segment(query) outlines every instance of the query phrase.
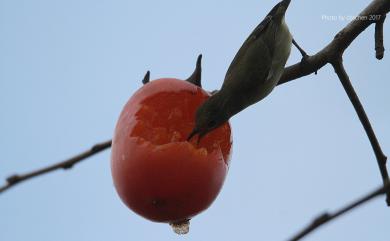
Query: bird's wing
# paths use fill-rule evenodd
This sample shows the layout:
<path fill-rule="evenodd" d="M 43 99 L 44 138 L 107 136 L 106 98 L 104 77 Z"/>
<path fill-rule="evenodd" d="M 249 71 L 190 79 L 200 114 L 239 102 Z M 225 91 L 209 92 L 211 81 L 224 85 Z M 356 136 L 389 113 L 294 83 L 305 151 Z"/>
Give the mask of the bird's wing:
<path fill-rule="evenodd" d="M 240 80 L 241 86 L 245 86 L 249 91 L 253 88 L 257 88 L 263 83 L 265 83 L 271 71 L 272 61 L 272 53 L 268 46 L 264 43 L 263 39 L 259 39 L 259 40 L 249 47 L 245 56 L 242 60 L 242 66 L 240 67 L 238 73 L 240 74 L 237 76 Z"/>
<path fill-rule="evenodd" d="M 263 21 L 256 27 L 250 35 L 249 38 L 253 38 L 255 39 L 265 30 L 268 25 L 272 20 L 272 16 L 271 15 L 267 15 Z"/>
<path fill-rule="evenodd" d="M 245 52 L 243 52 L 241 57 L 237 64 L 231 67 L 225 78 L 224 82 L 221 89 L 218 94 L 224 95 L 224 102 L 221 106 L 229 106 L 225 107 L 232 116 L 237 113 L 266 96 L 269 91 L 269 88 L 266 79 L 271 68 L 272 59 L 269 48 L 264 42 L 262 38 L 259 38 L 258 40 L 249 46 Z"/>
<path fill-rule="evenodd" d="M 258 26 L 256 27 L 245 41 L 237 53 L 230 65 L 227 71 L 225 79 L 229 75 L 230 75 L 231 71 L 236 68 L 239 63 L 242 62 L 242 59 L 248 50 L 267 28 L 272 21 L 273 21 L 273 17 L 279 7 L 280 3 L 276 4 L 271 10 Z M 272 56 L 273 52 L 271 49 L 270 53 Z"/>
<path fill-rule="evenodd" d="M 232 91 L 238 91 L 238 89 L 250 91 L 253 88 L 259 87 L 263 83 L 265 83 L 270 72 L 272 61 L 272 54 L 270 49 L 268 45 L 264 42 L 263 38 L 259 38 L 244 49 L 240 49 L 237 58 L 237 62 L 231 64 L 227 73 L 223 84 L 222 89 L 229 89 Z"/>
<path fill-rule="evenodd" d="M 272 20 L 272 16 L 267 15 L 265 19 L 257 26 L 245 41 L 235 56 L 229 67 L 227 71 L 226 76 L 234 69 L 243 57 L 247 51 L 247 50 L 250 46 L 264 31 Z"/>

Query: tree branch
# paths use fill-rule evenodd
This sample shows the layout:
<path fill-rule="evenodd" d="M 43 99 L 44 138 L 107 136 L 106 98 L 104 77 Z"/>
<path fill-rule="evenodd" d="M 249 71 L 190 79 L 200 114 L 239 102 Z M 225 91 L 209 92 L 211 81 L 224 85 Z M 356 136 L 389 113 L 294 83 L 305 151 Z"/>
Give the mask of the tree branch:
<path fill-rule="evenodd" d="M 97 144 L 92 147 L 88 150 L 81 153 L 64 161 L 55 164 L 44 168 L 33 171 L 23 174 L 16 174 L 11 176 L 6 179 L 6 184 L 0 188 L 0 194 L 5 191 L 14 186 L 20 183 L 35 177 L 57 170 L 62 169 L 66 170 L 72 168 L 76 164 L 87 158 L 104 150 L 111 147 L 111 140 L 105 142 Z"/>
<path fill-rule="evenodd" d="M 384 194 L 390 191 L 390 183 L 386 183 L 385 185 L 360 198 L 348 205 L 338 210 L 333 213 L 327 213 L 327 212 L 321 215 L 320 215 L 316 218 L 306 227 L 300 231 L 294 236 L 291 238 L 287 240 L 291 241 L 296 241 L 300 240 L 304 237 L 316 230 L 323 225 L 356 208 L 366 203 L 374 198 Z"/>
<path fill-rule="evenodd" d="M 279 85 L 314 73 L 321 68 L 343 53 L 360 34 L 372 24 L 377 22 L 372 16 L 385 15 L 390 11 L 390 0 L 374 0 L 359 14 L 357 18 L 336 34 L 335 38 L 324 48 L 314 55 L 307 58 L 304 62 L 300 62 L 286 68 L 278 84 Z"/>
<path fill-rule="evenodd" d="M 361 103 L 351 83 L 348 75 L 345 70 L 341 57 L 337 58 L 332 64 L 332 65 L 342 84 L 350 100 L 353 105 L 356 112 L 364 128 L 369 139 L 375 154 L 383 181 L 383 185 L 389 182 L 389 176 L 386 167 L 386 162 L 387 158 L 384 154 L 377 139 L 369 120 Z M 387 195 L 387 203 L 390 207 L 390 191 Z"/>
<path fill-rule="evenodd" d="M 386 162 L 387 158 L 382 151 L 378 141 L 369 120 L 359 99 L 356 93 L 342 64 L 342 57 L 344 52 L 359 35 L 372 24 L 376 22 L 376 32 L 375 37 L 377 57 L 383 57 L 384 47 L 382 50 L 383 44 L 383 23 L 386 15 L 390 10 L 390 0 L 375 0 L 358 15 L 355 20 L 349 23 L 346 27 L 336 34 L 335 38 L 324 48 L 314 55 L 307 58 L 304 61 L 285 68 L 284 72 L 278 84 L 279 85 L 304 76 L 314 73 L 327 64 L 332 64 L 342 83 L 344 88 L 348 95 L 352 103 L 365 130 L 375 154 L 379 167 L 382 178 L 384 184 L 389 182 L 389 178 L 386 167 Z M 387 203 L 390 207 L 390 191 L 387 196 Z"/>
<path fill-rule="evenodd" d="M 354 89 L 347 73 L 345 70 L 342 59 L 340 56 L 336 61 L 332 63 L 333 67 L 343 86 L 345 91 L 347 94 L 366 132 L 369 140 L 374 151 L 382 177 L 383 184 L 386 184 L 389 180 L 389 174 L 387 173 L 386 164 L 387 157 L 383 153 L 381 146 L 380 146 L 377 138 L 365 111 Z M 386 201 L 388 206 L 390 206 L 390 192 L 387 193 L 387 197 Z"/>

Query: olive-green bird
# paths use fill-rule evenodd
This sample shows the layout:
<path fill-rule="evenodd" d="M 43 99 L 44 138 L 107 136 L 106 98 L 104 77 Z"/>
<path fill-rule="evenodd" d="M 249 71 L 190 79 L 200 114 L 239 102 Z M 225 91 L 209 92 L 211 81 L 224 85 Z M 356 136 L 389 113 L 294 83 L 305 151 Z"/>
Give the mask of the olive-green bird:
<path fill-rule="evenodd" d="M 284 17 L 291 0 L 283 0 L 276 5 L 259 25 L 254 30 L 246 40 L 236 55 L 228 69 L 221 89 L 213 95 L 198 108 L 195 119 L 195 126 L 188 138 L 189 141 L 195 135 L 199 135 L 198 141 L 207 133 L 223 124 L 236 114 L 249 106 L 258 102 L 268 95 L 278 83 L 290 54 L 292 43 L 296 44 L 291 35 Z M 296 45 L 304 57 L 308 55 Z"/>

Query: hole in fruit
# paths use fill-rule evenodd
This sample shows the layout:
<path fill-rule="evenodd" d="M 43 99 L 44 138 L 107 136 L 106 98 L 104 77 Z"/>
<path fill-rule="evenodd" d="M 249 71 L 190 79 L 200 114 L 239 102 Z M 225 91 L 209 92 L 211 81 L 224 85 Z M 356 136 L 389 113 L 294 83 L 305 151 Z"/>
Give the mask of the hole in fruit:
<path fill-rule="evenodd" d="M 170 223 L 170 225 L 175 233 L 179 235 L 183 235 L 188 233 L 189 231 L 190 222 L 189 220 L 185 220 L 185 221 L 174 223 Z"/>
<path fill-rule="evenodd" d="M 227 161 L 230 150 L 230 128 L 227 124 L 220 127 L 209 133 L 197 144 L 197 138 L 193 138 L 190 142 L 186 142 L 188 137 L 195 125 L 195 113 L 201 102 L 204 97 L 196 97 L 201 94 L 197 92 L 195 97 L 189 92 L 161 92 L 143 99 L 133 116 L 131 122 L 133 122 L 130 133 L 130 138 L 136 138 L 139 144 L 151 143 L 157 150 L 168 144 L 175 143 L 183 143 L 190 146 L 196 152 L 201 155 L 208 155 L 216 151 L 223 153 L 223 159 Z"/>

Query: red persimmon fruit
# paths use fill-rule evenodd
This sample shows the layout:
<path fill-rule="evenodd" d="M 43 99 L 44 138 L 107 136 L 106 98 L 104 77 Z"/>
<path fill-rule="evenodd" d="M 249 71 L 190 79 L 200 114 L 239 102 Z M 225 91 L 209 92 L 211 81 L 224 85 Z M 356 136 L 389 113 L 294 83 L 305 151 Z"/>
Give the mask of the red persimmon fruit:
<path fill-rule="evenodd" d="M 198 144 L 195 137 L 190 142 L 186 140 L 194 126 L 195 114 L 198 107 L 211 95 L 199 87 L 185 81 L 171 78 L 165 78 L 152 81 L 144 85 L 132 96 L 124 107 L 117 123 L 112 144 L 111 169 L 115 187 L 121 199 L 131 210 L 147 219 L 158 222 L 167 222 L 174 225 L 187 222 L 195 215 L 208 208 L 217 196 L 224 182 L 229 166 L 232 144 L 231 129 L 228 122 L 204 136 Z"/>

